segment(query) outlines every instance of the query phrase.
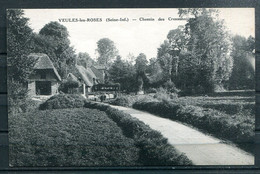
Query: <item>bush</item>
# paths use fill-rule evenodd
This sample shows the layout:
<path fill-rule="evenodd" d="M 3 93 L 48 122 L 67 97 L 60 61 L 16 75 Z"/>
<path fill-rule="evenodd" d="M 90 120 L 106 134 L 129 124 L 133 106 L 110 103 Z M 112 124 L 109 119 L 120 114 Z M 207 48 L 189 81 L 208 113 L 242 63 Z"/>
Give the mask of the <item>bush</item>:
<path fill-rule="evenodd" d="M 84 106 L 85 102 L 86 99 L 83 96 L 75 94 L 61 94 L 53 96 L 40 105 L 39 109 L 41 110 L 52 109 L 57 109 L 74 108 L 79 108 Z"/>
<path fill-rule="evenodd" d="M 126 107 L 130 106 L 130 102 L 131 104 L 129 97 L 123 96 L 122 97 L 118 97 L 115 99 L 110 101 L 109 103 L 115 105 L 122 106 L 126 106 Z"/>
<path fill-rule="evenodd" d="M 161 102 L 137 102 L 133 104 L 133 108 L 146 111 L 152 113 L 156 114 L 162 117 L 168 118 L 173 120 L 177 120 L 191 125 L 198 128 L 219 138 L 223 138 L 231 141 L 238 145 L 242 148 L 248 151 L 252 152 L 252 150 L 245 146 L 253 144 L 254 132 L 254 125 L 250 122 L 245 122 L 245 119 L 235 119 L 228 115 L 212 109 L 204 108 L 197 106 L 187 105 L 183 105 L 176 102 L 163 101 Z"/>
<path fill-rule="evenodd" d="M 76 108 L 74 109 L 47 110 L 21 114 L 17 117 L 13 116 L 9 118 L 10 124 L 9 132 L 10 138 L 10 165 L 15 166 L 30 167 L 35 166 L 40 167 L 53 166 L 57 167 L 65 166 L 69 167 L 74 166 L 133 166 L 140 165 L 139 161 L 139 148 L 135 145 L 135 141 L 123 135 L 122 131 L 117 125 L 117 124 L 108 117 L 105 112 L 94 109 L 80 108 Z"/>
<path fill-rule="evenodd" d="M 174 100 L 178 100 L 178 96 L 177 93 L 171 93 L 167 91 L 167 89 L 160 87 L 157 91 L 157 92 L 153 97 L 160 101 L 167 101 Z"/>
<path fill-rule="evenodd" d="M 175 84 L 171 81 L 168 81 L 163 84 L 163 85 L 165 89 L 169 92 L 174 93 L 179 93 L 180 91 L 180 90 L 176 88 Z"/>
<path fill-rule="evenodd" d="M 67 81 L 63 81 L 59 87 L 59 88 L 58 90 L 63 92 L 64 93 L 69 94 L 67 93 L 71 93 L 76 90 L 73 89 L 79 88 L 80 84 L 78 81 L 74 80 L 65 80 Z"/>
<path fill-rule="evenodd" d="M 125 136 L 134 139 L 136 145 L 140 148 L 139 157 L 139 162 L 143 165 L 163 165 L 161 166 L 170 165 L 192 165 L 191 161 L 183 154 L 181 154 L 175 150 L 175 148 L 169 144 L 167 139 L 162 136 L 159 132 L 153 130 L 142 122 L 135 118 L 130 115 L 116 109 L 114 109 L 107 105 L 101 106 L 105 104 L 93 104 L 87 103 L 91 108 L 95 107 L 98 109 L 102 109 L 107 108 L 105 111 L 110 118 L 117 123 L 118 126 L 121 127 Z"/>
<path fill-rule="evenodd" d="M 156 88 L 148 88 L 146 91 L 146 93 L 156 93 L 157 92 Z"/>

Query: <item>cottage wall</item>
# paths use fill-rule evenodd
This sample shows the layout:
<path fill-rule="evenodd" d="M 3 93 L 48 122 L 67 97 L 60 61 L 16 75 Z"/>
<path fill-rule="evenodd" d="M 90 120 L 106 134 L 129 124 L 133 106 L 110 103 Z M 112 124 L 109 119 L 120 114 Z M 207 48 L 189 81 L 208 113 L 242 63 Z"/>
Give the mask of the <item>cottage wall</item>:
<path fill-rule="evenodd" d="M 28 91 L 29 89 L 28 94 L 29 96 L 33 96 L 36 95 L 36 88 L 35 84 L 36 86 L 35 81 L 31 81 L 29 82 L 28 83 Z"/>
<path fill-rule="evenodd" d="M 51 93 L 52 95 L 56 94 L 58 90 L 59 84 L 58 82 L 52 82 L 51 85 L 51 91 L 52 89 Z"/>

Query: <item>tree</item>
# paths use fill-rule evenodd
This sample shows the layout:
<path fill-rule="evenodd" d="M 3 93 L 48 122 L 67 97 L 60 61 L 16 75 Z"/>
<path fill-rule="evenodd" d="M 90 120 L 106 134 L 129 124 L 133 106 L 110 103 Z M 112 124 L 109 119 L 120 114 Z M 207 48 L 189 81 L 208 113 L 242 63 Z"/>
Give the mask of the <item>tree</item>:
<path fill-rule="evenodd" d="M 160 87 L 164 79 L 164 74 L 160 64 L 157 58 L 152 58 L 149 60 L 149 64 L 147 68 L 147 71 L 146 71 L 149 75 L 150 86 L 155 87 L 155 88 Z"/>
<path fill-rule="evenodd" d="M 99 55 L 98 59 L 98 63 L 107 67 L 109 67 L 111 64 L 113 59 L 117 56 L 118 52 L 117 48 L 115 46 L 114 42 L 108 38 L 101 38 L 97 43 L 97 51 Z"/>
<path fill-rule="evenodd" d="M 29 74 L 30 74 L 34 65 L 36 61 L 36 60 L 32 59 L 28 56 L 31 52 L 33 48 L 33 37 L 32 39 L 33 34 L 32 30 L 28 25 L 28 23 L 29 19 L 24 17 L 23 18 L 24 13 L 23 10 L 19 9 L 10 9 L 8 10 L 7 11 L 7 20 L 8 24 L 7 31 L 7 50 L 8 54 L 7 59 L 9 69 L 8 70 L 8 79 L 11 80 L 17 81 L 19 83 L 23 84 L 27 82 Z"/>
<path fill-rule="evenodd" d="M 144 90 L 144 88 L 146 88 L 149 82 L 149 81 L 145 73 L 145 70 L 146 72 L 148 62 L 146 58 L 146 55 L 142 53 L 141 53 L 137 56 L 135 66 L 136 71 L 137 87 L 137 92 L 140 92 Z"/>
<path fill-rule="evenodd" d="M 79 54 L 78 52 L 77 59 L 77 65 L 80 65 L 86 68 L 86 67 L 90 67 L 95 63 L 93 59 L 92 59 L 88 53 L 84 53 L 80 52 Z"/>
<path fill-rule="evenodd" d="M 245 37 L 244 37 L 237 35 L 232 38 L 233 44 L 233 48 L 231 54 L 233 58 L 234 62 L 233 69 L 231 76 L 228 82 L 228 85 L 229 89 L 254 89 L 255 83 L 254 79 L 255 79 L 254 67 L 254 63 L 251 62 L 255 60 L 253 53 L 254 47 L 254 38 L 250 36 L 247 40 Z"/>
<path fill-rule="evenodd" d="M 55 67 L 61 76 L 61 77 L 65 77 L 66 75 L 66 71 L 67 67 L 73 65 L 76 58 L 75 52 L 74 48 L 70 46 L 69 34 L 66 27 L 57 22 L 51 22 L 47 24 L 40 30 L 39 35 L 35 35 L 35 44 L 36 42 L 35 52 L 37 52 L 44 53 L 48 55 L 52 61 Z"/>
<path fill-rule="evenodd" d="M 191 77 L 190 81 L 195 82 L 188 88 L 198 89 L 197 93 L 198 92 L 204 92 L 202 93 L 212 92 L 218 87 L 223 85 L 229 78 L 231 74 L 233 65 L 233 61 L 230 55 L 231 49 L 231 43 L 230 36 L 226 30 L 222 21 L 217 18 L 217 10 L 197 9 L 179 9 L 179 16 L 189 15 L 193 15 L 194 17 L 189 19 L 184 29 L 185 33 L 188 37 L 187 47 L 186 54 L 187 52 L 191 61 L 192 69 L 196 71 L 195 75 Z M 188 86 L 188 83 L 183 86 Z"/>
<path fill-rule="evenodd" d="M 135 82 L 135 71 L 133 65 L 132 65 L 128 62 L 126 62 L 122 61 L 121 56 L 117 56 L 116 60 L 114 62 L 111 66 L 108 72 L 110 80 L 115 83 L 119 83 L 121 87 L 121 90 L 124 90 L 129 92 L 133 91 L 133 87 Z"/>
<path fill-rule="evenodd" d="M 147 67 L 148 62 L 145 54 L 144 53 L 140 53 L 137 57 L 135 63 L 136 72 L 138 73 L 145 72 Z"/>
<path fill-rule="evenodd" d="M 170 40 L 165 40 L 160 46 L 158 49 L 157 54 L 157 58 L 159 62 L 163 72 L 163 77 L 164 81 L 170 81 L 172 80 L 173 68 L 173 59 L 171 54 L 170 56 L 171 45 L 169 41 Z"/>
<path fill-rule="evenodd" d="M 8 73 L 7 77 L 8 91 L 8 95 L 9 113 L 14 112 L 19 112 L 20 108 L 20 105 L 24 104 L 27 97 L 27 86 L 28 78 L 32 71 L 32 69 L 35 64 L 37 60 L 34 59 L 28 56 L 31 52 L 33 48 L 33 34 L 32 30 L 28 25 L 29 19 L 24 17 L 24 12 L 20 9 L 7 9 L 7 51 L 8 53 L 7 57 Z"/>

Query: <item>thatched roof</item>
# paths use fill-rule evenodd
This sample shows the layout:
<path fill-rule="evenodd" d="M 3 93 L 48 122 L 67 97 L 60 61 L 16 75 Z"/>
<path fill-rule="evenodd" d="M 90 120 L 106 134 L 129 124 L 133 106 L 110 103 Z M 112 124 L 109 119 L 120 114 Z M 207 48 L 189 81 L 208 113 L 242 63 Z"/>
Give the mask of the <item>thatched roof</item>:
<path fill-rule="evenodd" d="M 91 86 L 95 85 L 93 83 L 93 78 L 97 79 L 96 75 L 95 75 L 91 69 L 92 68 L 84 68 L 83 66 L 77 65 L 76 64 L 76 68 L 78 72 L 78 75 L 79 73 L 81 79 L 84 81 L 87 86 Z"/>
<path fill-rule="evenodd" d="M 99 82 L 100 83 L 104 84 L 102 83 L 104 83 L 104 79 L 102 71 L 93 66 L 91 66 L 91 68 L 92 72 L 96 75 L 97 79 Z"/>
<path fill-rule="evenodd" d="M 61 80 L 61 78 L 53 64 L 49 57 L 45 54 L 41 53 L 33 53 L 28 56 L 35 58 L 37 61 L 33 69 L 36 70 L 44 70 L 46 69 L 53 70 L 54 73 L 56 77 L 60 82 Z"/>
<path fill-rule="evenodd" d="M 67 80 L 73 81 L 77 81 L 78 83 L 78 78 L 71 73 L 70 72 L 67 76 Z"/>

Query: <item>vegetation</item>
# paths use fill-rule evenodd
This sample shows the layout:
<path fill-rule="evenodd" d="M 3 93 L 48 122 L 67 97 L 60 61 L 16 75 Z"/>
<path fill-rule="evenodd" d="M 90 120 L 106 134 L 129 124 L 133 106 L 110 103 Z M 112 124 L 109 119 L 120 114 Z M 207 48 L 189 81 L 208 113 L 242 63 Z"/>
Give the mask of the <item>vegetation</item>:
<path fill-rule="evenodd" d="M 143 101 L 153 101 L 155 100 L 158 101 L 151 96 L 153 95 L 138 95 L 140 96 L 136 95 L 137 96 L 131 95 L 133 96 L 129 95 L 122 95 L 122 96 L 115 98 L 117 99 L 111 100 L 110 99 L 109 104 L 121 106 L 132 107 L 133 104 L 138 101 L 140 102 Z"/>
<path fill-rule="evenodd" d="M 141 165 L 138 161 L 139 155 L 139 148 L 135 146 L 135 141 L 130 138 L 125 137 L 120 129 L 115 122 L 110 119 L 104 112 L 92 109 L 80 108 L 74 108 L 72 109 L 62 109 L 39 111 L 30 112 L 17 115 L 12 115 L 9 119 L 10 124 L 9 131 L 9 135 L 10 149 L 9 153 L 10 157 L 10 166 L 17 166 L 27 167 L 38 166 L 69 166 L 67 167 L 76 166 L 132 166 Z"/>
<path fill-rule="evenodd" d="M 59 92 L 60 91 L 67 94 L 72 94 L 74 91 L 74 89 L 78 89 L 80 85 L 80 84 L 77 80 L 69 79 L 64 81 L 60 84 L 59 88 Z"/>
<path fill-rule="evenodd" d="M 39 108 L 40 110 L 53 109 L 73 108 L 80 108 L 84 106 L 84 104 L 85 98 L 83 96 L 75 94 L 61 94 L 53 96 L 39 106 Z"/>
<path fill-rule="evenodd" d="M 255 87 L 255 80 L 254 57 L 254 53 L 253 53 L 255 48 L 254 43 L 255 45 L 255 39 L 251 36 L 247 38 L 247 39 L 241 36 L 237 35 L 232 38 L 233 44 L 233 48 L 231 54 L 233 58 L 234 62 L 233 70 L 230 78 L 227 84 L 226 83 L 227 88 L 232 90 L 243 89 L 254 89 Z"/>
<path fill-rule="evenodd" d="M 117 48 L 115 46 L 114 42 L 108 38 L 101 38 L 97 43 L 97 51 L 99 55 L 98 59 L 98 63 L 106 67 L 110 66 L 112 62 L 115 58 L 117 56 L 118 52 Z"/>
<path fill-rule="evenodd" d="M 140 148 L 139 156 L 139 160 L 142 165 L 149 166 L 154 165 L 158 166 L 173 165 L 192 165 L 191 161 L 183 154 L 181 154 L 175 150 L 175 148 L 169 144 L 167 140 L 158 132 L 152 129 L 139 120 L 134 118 L 130 115 L 118 110 L 114 109 L 107 105 L 89 102 L 86 102 L 85 107 L 91 108 L 95 108 L 99 109 L 103 111 L 104 110 L 111 119 L 116 122 L 119 127 L 123 130 L 124 135 L 130 138 L 134 139 L 136 146 Z"/>
<path fill-rule="evenodd" d="M 254 136 L 254 108 L 255 106 L 253 97 L 244 97 L 235 96 L 231 97 L 193 97 L 175 98 L 174 100 L 164 99 L 160 101 L 155 101 L 137 102 L 133 104 L 133 108 L 139 109 L 153 113 L 162 117 L 168 118 L 179 121 L 191 125 L 215 136 L 219 138 L 231 141 L 247 151 L 252 152 L 254 148 L 252 148 Z"/>

